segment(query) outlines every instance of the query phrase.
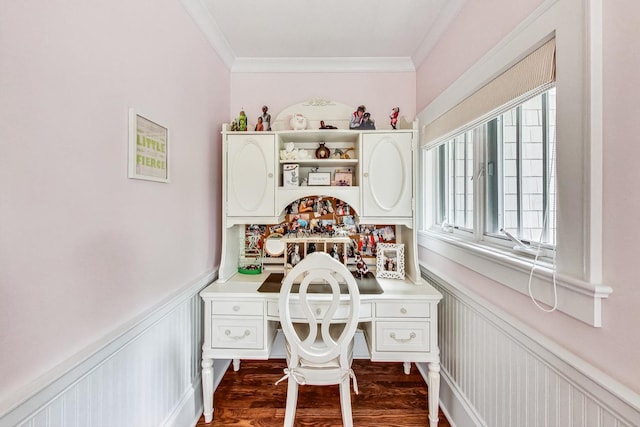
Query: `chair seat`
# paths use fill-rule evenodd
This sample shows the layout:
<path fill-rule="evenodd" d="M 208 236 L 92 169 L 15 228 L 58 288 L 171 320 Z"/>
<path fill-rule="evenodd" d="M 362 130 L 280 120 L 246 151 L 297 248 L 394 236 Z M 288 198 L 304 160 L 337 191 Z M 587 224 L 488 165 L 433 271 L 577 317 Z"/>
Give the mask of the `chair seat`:
<path fill-rule="evenodd" d="M 321 363 L 316 363 L 300 357 L 300 368 L 321 368 L 325 369 L 333 367 L 338 368 L 340 367 L 339 362 L 339 357 L 336 357 L 327 362 Z M 329 328 L 330 334 L 335 340 L 338 337 L 344 328 L 344 324 L 332 324 Z M 307 333 L 308 324 L 294 324 L 294 329 L 297 331 L 298 335 L 303 335 Z M 354 340 L 352 339 L 349 344 L 348 349 L 348 356 L 349 364 L 350 366 L 353 359 L 353 354 Z M 286 359 L 289 361 L 291 352 L 289 341 L 285 340 Z M 323 343 L 319 333 L 314 343 L 318 345 Z"/>

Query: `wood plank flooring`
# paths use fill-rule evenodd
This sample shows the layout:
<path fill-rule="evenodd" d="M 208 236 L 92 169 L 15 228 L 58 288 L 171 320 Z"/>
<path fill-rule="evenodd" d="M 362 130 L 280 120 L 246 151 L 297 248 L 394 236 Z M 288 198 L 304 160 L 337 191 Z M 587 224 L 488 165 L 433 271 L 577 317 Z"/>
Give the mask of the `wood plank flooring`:
<path fill-rule="evenodd" d="M 401 363 L 374 363 L 367 360 L 354 360 L 353 367 L 358 382 L 359 394 L 351 393 L 354 427 L 419 427 L 428 426 L 427 386 L 413 363 L 410 375 L 404 375 Z M 196 426 L 203 427 L 282 427 L 284 419 L 287 386 L 286 380 L 276 386 L 275 382 L 282 377 L 286 363 L 284 359 L 272 359 L 265 361 L 242 361 L 240 370 L 236 372 L 231 368 L 226 372 L 214 395 L 214 420 L 207 424 L 202 416 Z M 338 386 L 300 386 L 295 426 L 331 427 L 342 426 Z M 451 427 L 440 410 L 438 427 Z"/>

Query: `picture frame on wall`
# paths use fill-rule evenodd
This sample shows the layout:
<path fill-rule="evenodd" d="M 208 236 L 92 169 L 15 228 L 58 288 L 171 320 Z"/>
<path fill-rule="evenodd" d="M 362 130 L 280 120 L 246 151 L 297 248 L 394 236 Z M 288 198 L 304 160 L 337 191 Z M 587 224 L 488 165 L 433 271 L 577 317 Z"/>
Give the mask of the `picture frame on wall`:
<path fill-rule="evenodd" d="M 167 183 L 169 182 L 169 129 L 148 117 L 137 112 L 134 108 L 129 108 L 129 141 L 128 178 Z"/>
<path fill-rule="evenodd" d="M 377 243 L 376 268 L 376 278 L 405 279 L 404 259 L 404 244 L 388 243 Z"/>

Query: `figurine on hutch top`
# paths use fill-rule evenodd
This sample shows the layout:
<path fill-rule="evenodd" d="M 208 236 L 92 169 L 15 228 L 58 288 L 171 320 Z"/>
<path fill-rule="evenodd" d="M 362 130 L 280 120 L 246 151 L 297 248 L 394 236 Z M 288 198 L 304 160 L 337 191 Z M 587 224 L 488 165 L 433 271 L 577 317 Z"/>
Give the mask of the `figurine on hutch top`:
<path fill-rule="evenodd" d="M 394 130 L 396 127 L 398 120 L 399 111 L 399 107 L 394 107 L 391 112 L 390 116 L 390 124 Z"/>
<path fill-rule="evenodd" d="M 258 117 L 258 120 L 254 130 L 257 131 L 262 131 L 266 130 L 264 128 L 263 121 L 262 117 Z"/>
<path fill-rule="evenodd" d="M 325 124 L 324 120 L 321 120 L 320 123 L 320 128 L 318 129 L 337 129 L 337 127 L 332 125 L 329 125 Z"/>
<path fill-rule="evenodd" d="M 362 121 L 360 125 L 360 129 L 365 130 L 376 130 L 374 121 L 370 118 L 370 113 L 366 111 L 363 115 Z"/>
<path fill-rule="evenodd" d="M 263 125 L 263 130 L 267 131 L 271 131 L 271 124 L 270 126 L 271 120 L 271 116 L 268 112 L 268 106 L 264 105 L 262 107 L 262 114 L 259 118 L 259 122 L 261 119 L 261 121 Z"/>
<path fill-rule="evenodd" d="M 364 114 L 367 108 L 363 105 L 359 105 L 357 109 L 352 115 L 349 124 L 349 128 L 352 129 L 359 129 L 362 123 Z"/>
<path fill-rule="evenodd" d="M 247 117 L 245 114 L 244 110 L 241 110 L 239 114 L 238 121 L 237 130 L 240 131 L 246 131 L 247 129 Z"/>

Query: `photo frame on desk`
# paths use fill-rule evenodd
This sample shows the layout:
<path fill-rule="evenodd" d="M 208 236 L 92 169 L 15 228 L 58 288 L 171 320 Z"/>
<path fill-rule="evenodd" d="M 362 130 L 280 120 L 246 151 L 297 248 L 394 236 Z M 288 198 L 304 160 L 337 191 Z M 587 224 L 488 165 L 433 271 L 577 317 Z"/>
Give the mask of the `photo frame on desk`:
<path fill-rule="evenodd" d="M 169 183 L 169 129 L 153 120 L 136 112 L 135 108 L 129 108 L 129 141 L 128 176 L 129 178 L 146 180 L 165 183 Z"/>
<path fill-rule="evenodd" d="M 337 171 L 339 170 L 335 171 L 335 177 L 334 181 L 336 186 L 352 186 L 353 174 L 349 171 Z"/>
<path fill-rule="evenodd" d="M 308 186 L 331 186 L 331 172 L 308 172 Z"/>
<path fill-rule="evenodd" d="M 271 257 L 282 257 L 285 252 L 286 248 L 286 244 L 281 240 L 282 236 L 281 234 L 273 233 L 264 239 L 264 253 Z"/>
<path fill-rule="evenodd" d="M 400 279 L 404 280 L 405 276 L 404 263 L 404 244 L 386 243 L 377 243 L 376 268 L 376 278 L 385 278 Z"/>

